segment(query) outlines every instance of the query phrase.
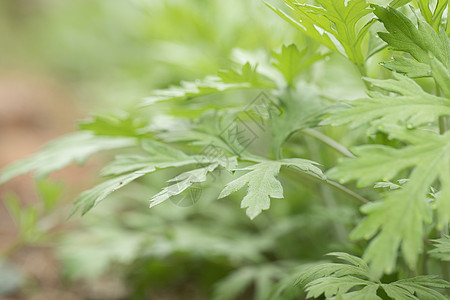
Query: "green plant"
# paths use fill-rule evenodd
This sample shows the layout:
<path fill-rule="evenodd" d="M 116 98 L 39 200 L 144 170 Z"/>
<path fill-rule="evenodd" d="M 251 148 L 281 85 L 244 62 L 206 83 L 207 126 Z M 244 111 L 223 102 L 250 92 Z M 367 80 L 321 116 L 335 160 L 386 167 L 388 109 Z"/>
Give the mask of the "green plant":
<path fill-rule="evenodd" d="M 169 185 L 149 199 L 151 207 L 167 202 L 195 204 L 196 200 L 239 196 L 249 218 L 253 219 L 270 208 L 272 199 L 286 198 L 285 211 L 275 211 L 257 225 L 264 237 L 253 240 L 250 253 L 235 253 L 230 249 L 216 252 L 228 259 L 235 271 L 217 285 L 216 299 L 233 299 L 254 285 L 254 299 L 294 299 L 303 288 L 309 297 L 323 297 L 331 299 L 447 299 L 444 289 L 449 287 L 446 241 L 450 212 L 450 134 L 448 130 L 450 111 L 450 50 L 447 25 L 448 1 L 393 1 L 384 6 L 361 0 L 318 0 L 313 4 L 287 0 L 282 8 L 267 5 L 308 37 L 300 48 L 292 44 L 261 58 L 253 53 L 240 52 L 239 68 L 219 71 L 217 75 L 156 92 L 142 101 L 141 108 L 153 108 L 145 113 L 131 112 L 124 114 L 97 115 L 79 125 L 80 132 L 54 142 L 34 156 L 5 168 L 0 175 L 0 183 L 27 172 L 34 172 L 39 178 L 74 161 L 82 162 L 91 154 L 102 150 L 121 149 L 125 151 L 101 171 L 107 180 L 82 194 L 75 200 L 75 209 L 85 214 L 114 192 L 152 173 L 172 168 L 182 169 L 181 173 L 169 179 Z M 325 263 L 313 266 L 306 264 L 321 258 L 313 251 L 289 258 L 275 243 L 299 230 L 318 233 L 316 239 L 323 251 L 338 249 L 362 255 L 362 259 L 342 252 L 330 254 L 350 264 Z M 355 84 L 356 100 L 333 99 L 327 91 L 334 83 L 314 76 L 319 69 L 326 79 L 328 67 L 336 62 L 344 80 L 363 79 Z M 220 245 L 222 241 L 241 241 L 256 234 L 239 222 L 230 237 L 226 235 L 227 221 L 220 217 L 210 222 L 217 225 L 216 239 L 203 241 Z M 318 219 L 318 225 L 298 222 L 317 204 L 304 198 L 320 199 L 323 212 L 331 212 L 326 218 Z M 205 253 L 208 247 L 191 244 L 177 244 L 183 237 L 177 237 L 167 252 Z M 353 212 L 360 206 L 365 218 L 340 218 L 339 212 L 346 208 Z M 193 220 L 206 220 L 214 212 L 193 210 Z M 200 232 L 194 230 L 183 235 L 202 241 Z M 285 226 L 270 230 L 271 222 L 286 222 Z M 200 188 L 202 192 L 215 190 L 206 196 L 188 192 Z M 442 237 L 433 251 L 429 240 Z M 326 240 L 326 226 L 332 226 L 331 238 Z M 304 286 L 290 286 L 297 277 Z M 155 256 L 156 242 L 148 250 Z M 392 61 L 377 63 L 392 55 Z M 221 204 L 207 203 L 211 209 Z M 215 236 L 205 228 L 205 236 Z M 343 185 L 356 180 L 358 185 Z M 246 194 L 239 193 L 246 186 Z M 237 256 L 239 263 L 231 263 Z M 278 200 L 274 206 L 282 207 Z"/>

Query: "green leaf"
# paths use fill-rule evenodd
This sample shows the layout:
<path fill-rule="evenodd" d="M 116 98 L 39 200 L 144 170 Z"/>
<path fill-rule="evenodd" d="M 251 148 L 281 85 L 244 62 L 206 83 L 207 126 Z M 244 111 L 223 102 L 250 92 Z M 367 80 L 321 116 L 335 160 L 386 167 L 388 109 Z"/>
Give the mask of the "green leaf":
<path fill-rule="evenodd" d="M 393 60 L 387 62 L 383 62 L 380 64 L 392 71 L 395 71 L 406 75 L 411 78 L 428 77 L 430 76 L 431 72 L 430 66 L 427 64 L 421 63 L 409 58 L 401 56 L 393 56 Z"/>
<path fill-rule="evenodd" d="M 174 183 L 165 188 L 160 192 L 152 197 L 150 200 L 150 207 L 153 207 L 165 201 L 171 197 L 179 194 L 183 192 L 190 187 L 195 183 L 199 183 L 207 181 L 207 174 L 214 171 L 219 165 L 218 163 L 214 163 L 204 167 L 200 168 L 183 173 L 169 180 L 169 182 L 174 182 Z"/>
<path fill-rule="evenodd" d="M 236 157 L 225 157 L 189 156 L 179 150 L 152 140 L 142 140 L 142 148 L 149 153 L 149 156 L 125 155 L 116 157 L 118 158 L 103 169 L 102 174 L 106 176 L 116 176 L 82 193 L 75 201 L 75 211 L 81 208 L 83 215 L 115 191 L 122 188 L 137 179 L 143 176 L 154 172 L 159 169 L 174 167 L 179 167 L 189 165 L 209 165 L 203 168 L 184 173 L 171 180 L 172 181 L 181 181 L 171 186 L 167 188 L 157 195 L 153 197 L 151 201 L 153 206 L 163 201 L 163 193 L 168 198 L 181 192 L 195 182 L 203 181 L 204 175 L 219 166 L 227 168 L 234 168 L 236 161 Z M 180 189 L 174 190 L 178 183 Z"/>
<path fill-rule="evenodd" d="M 218 197 L 223 198 L 240 189 L 246 185 L 248 185 L 248 191 L 241 204 L 241 208 L 247 208 L 246 212 L 249 217 L 253 219 L 260 214 L 262 210 L 267 210 L 270 206 L 270 198 L 283 198 L 283 189 L 280 182 L 276 178 L 281 167 L 281 163 L 262 163 L 243 169 L 244 170 L 251 170 L 250 172 L 227 184 Z"/>
<path fill-rule="evenodd" d="M 371 23 L 366 26 L 359 28 L 357 25 L 358 21 L 372 12 L 367 1 L 353 0 L 348 1 L 342 0 L 317 0 L 320 7 L 307 4 L 300 3 L 295 0 L 284 0 L 293 15 L 291 16 L 269 5 L 269 7 L 300 30 L 312 38 L 333 50 L 337 51 L 342 47 L 344 52 L 351 61 L 358 65 L 364 65 L 364 58 L 361 49 L 361 43 L 363 38 L 367 33 Z M 339 42 L 337 46 L 333 41 L 333 39 Z"/>
<path fill-rule="evenodd" d="M 249 266 L 239 268 L 237 271 L 233 272 L 224 279 L 218 282 L 215 288 L 213 300 L 231 300 L 239 298 L 247 289 L 254 285 L 255 289 L 255 294 L 254 299 L 260 300 L 267 299 L 274 282 L 283 275 L 279 266 L 272 264 L 265 265 Z"/>
<path fill-rule="evenodd" d="M 390 7 L 397 8 L 405 5 L 411 2 L 413 0 L 394 0 L 389 3 L 389 5 Z"/>
<path fill-rule="evenodd" d="M 433 77 L 438 85 L 441 89 L 444 96 L 448 99 L 450 99 L 450 77 L 449 70 L 439 61 L 434 57 L 432 57 L 431 59 L 430 57 L 431 65 L 431 72 Z"/>
<path fill-rule="evenodd" d="M 395 79 L 382 80 L 370 79 L 365 79 L 371 84 L 384 90 L 398 94 L 400 96 L 394 97 L 385 95 L 378 93 L 372 93 L 368 95 L 371 97 L 349 101 L 344 102 L 350 105 L 352 109 L 347 109 L 335 112 L 330 117 L 323 120 L 320 124 L 337 126 L 349 124 L 351 128 L 355 128 L 367 124 L 374 126 L 383 126 L 400 122 L 410 128 L 437 121 L 438 116 L 450 116 L 450 101 L 444 98 L 435 96 L 427 93 L 413 80 L 405 76 L 394 74 Z"/>
<path fill-rule="evenodd" d="M 65 187 L 63 183 L 43 179 L 45 180 L 39 180 L 36 185 L 37 187 L 37 191 L 41 200 L 43 201 L 45 210 L 49 211 L 56 207 L 63 193 Z"/>
<path fill-rule="evenodd" d="M 180 86 L 173 86 L 167 89 L 155 90 L 152 95 L 143 99 L 141 106 L 148 106 L 160 101 L 171 101 L 188 100 L 193 98 L 200 97 L 223 92 L 241 89 L 260 88 L 274 88 L 275 84 L 266 77 L 258 73 L 256 66 L 252 67 L 249 62 L 242 66 L 240 71 L 231 70 L 219 71 L 218 76 L 209 76 L 202 80 L 198 80 L 194 82 L 190 82 L 182 81 Z"/>
<path fill-rule="evenodd" d="M 351 264 L 335 263 L 327 263 L 314 266 L 309 268 L 299 277 L 299 281 L 304 284 L 307 292 L 307 297 L 318 297 L 323 294 L 328 299 L 344 299 L 351 300 L 356 299 L 369 300 L 382 298 L 377 295 L 377 291 L 381 288 L 385 291 L 387 295 L 393 299 L 403 300 L 408 299 L 420 300 L 425 299 L 447 299 L 444 295 L 433 289 L 436 288 L 450 288 L 449 283 L 434 276 L 419 276 L 395 281 L 388 284 L 383 284 L 376 280 L 371 278 L 371 274 L 365 262 L 359 258 L 345 253 L 331 253 L 329 254 Z M 330 298 L 335 296 L 337 298 Z"/>
<path fill-rule="evenodd" d="M 247 208 L 246 213 L 252 220 L 264 210 L 270 209 L 270 198 L 283 198 L 283 189 L 280 182 L 276 178 L 280 170 L 281 166 L 289 166 L 294 167 L 303 172 L 315 177 L 324 178 L 324 176 L 319 168 L 316 167 L 316 163 L 307 160 L 299 159 L 287 159 L 280 161 L 264 161 L 246 168 L 238 170 L 251 171 L 228 183 L 219 195 L 219 199 L 227 196 L 248 185 L 247 195 L 243 199 L 241 203 L 241 208 Z"/>
<path fill-rule="evenodd" d="M 390 7 L 386 8 L 376 5 L 372 5 L 375 8 L 374 13 L 384 25 L 388 32 L 378 32 L 379 37 L 389 44 L 393 50 L 407 52 L 420 63 L 429 65 L 429 52 L 446 66 L 448 66 L 450 54 L 449 50 L 448 39 L 445 34 L 440 37 L 436 31 L 426 22 L 419 16 L 417 16 L 418 27 L 406 16 L 394 8 Z M 387 64 L 387 67 L 402 73 L 425 76 L 429 74 L 424 71 L 424 66 L 415 63 L 408 67 L 404 66 L 409 60 L 398 60 Z M 415 71 L 410 70 L 419 66 L 421 67 Z M 397 69 L 393 68 L 400 67 Z"/>
<path fill-rule="evenodd" d="M 341 164 L 329 171 L 327 175 L 331 178 L 338 178 L 343 182 L 358 180 L 359 186 L 366 186 L 380 180 L 389 180 L 405 169 L 412 168 L 409 179 L 402 188 L 385 194 L 385 200 L 372 203 L 363 206 L 362 211 L 368 215 L 351 234 L 352 239 L 369 239 L 375 236 L 364 254 L 364 258 L 370 262 L 375 274 L 380 275 L 384 272 L 390 273 L 394 270 L 398 248 L 401 247 L 403 257 L 411 269 L 415 268 L 417 257 L 422 250 L 423 224 L 431 222 L 431 209 L 426 197 L 432 185 L 436 180 L 440 180 L 441 184 L 448 182 L 450 175 L 450 133 L 439 135 L 433 132 L 416 130 L 412 131 L 392 126 L 384 128 L 387 133 L 393 133 L 395 137 L 401 140 L 414 143 L 413 145 L 400 149 L 379 145 L 367 145 L 355 148 L 352 152 L 359 158 L 355 159 L 344 159 Z M 449 219 L 449 210 L 440 213 L 440 224 Z M 448 199 L 442 199 L 447 207 Z"/>
<path fill-rule="evenodd" d="M 291 44 L 288 46 L 283 45 L 280 53 L 272 52 L 272 56 L 274 57 L 275 61 L 273 64 L 283 75 L 288 85 L 289 86 L 293 86 L 296 78 L 300 72 L 313 63 L 324 58 L 329 55 L 329 53 L 321 54 L 310 51 L 308 47 L 303 48 L 299 51 L 295 44 Z"/>
<path fill-rule="evenodd" d="M 218 72 L 218 75 L 225 84 L 246 84 L 252 87 L 267 87 L 271 88 L 275 87 L 273 82 L 262 74 L 258 73 L 257 66 L 252 67 L 252 65 L 248 62 L 246 62 L 239 71 L 233 70 L 223 70 Z"/>
<path fill-rule="evenodd" d="M 443 261 L 450 261 L 450 239 L 447 235 L 444 238 L 438 239 L 432 241 L 435 248 L 429 251 L 428 253 L 433 257 Z"/>
<path fill-rule="evenodd" d="M 401 300 L 405 299 L 409 299 L 432 300 L 436 299 L 440 300 L 444 300 L 449 299 L 445 296 L 432 288 L 438 288 L 442 289 L 449 288 L 450 284 L 443 280 L 437 278 L 437 276 L 416 276 L 416 277 L 405 279 L 399 280 L 389 284 L 381 284 L 382 287 L 390 297 Z"/>
<path fill-rule="evenodd" d="M 112 193 L 132 182 L 137 179 L 156 170 L 156 168 L 150 168 L 137 171 L 116 177 L 108 180 L 84 192 L 78 196 L 74 203 L 74 208 L 72 214 L 81 209 L 81 214 L 83 215 L 90 211 L 93 207 L 97 205 L 106 198 Z"/>
<path fill-rule="evenodd" d="M 119 136 L 123 136 L 134 137 L 143 136 L 148 134 L 148 130 L 146 128 L 148 125 L 148 123 L 141 119 L 131 114 L 124 112 L 120 113 L 112 114 L 98 114 L 93 116 L 89 119 L 81 121 L 79 124 L 79 129 L 93 132 L 96 135 Z"/>
<path fill-rule="evenodd" d="M 189 156 L 183 152 L 170 146 L 156 141 L 146 139 L 141 142 L 142 147 L 149 155 L 120 155 L 116 157 L 116 160 L 106 166 L 101 172 L 103 176 L 113 176 L 131 172 L 142 169 L 162 168 L 182 166 L 188 164 L 194 164 L 199 162 L 201 158 L 198 158 L 193 156 Z"/>
<path fill-rule="evenodd" d="M 160 134 L 158 137 L 167 142 L 189 142 L 193 145 L 199 146 L 203 146 L 202 154 L 209 152 L 216 152 L 215 156 L 225 156 L 229 153 L 240 156 L 248 153 L 247 148 L 258 136 L 238 115 L 238 111 L 207 111 L 196 120 L 186 125 Z"/>
<path fill-rule="evenodd" d="M 79 132 L 55 140 L 48 144 L 41 150 L 32 156 L 16 162 L 2 170 L 0 174 L 0 184 L 5 182 L 17 176 L 30 172 L 34 172 L 36 177 L 41 178 L 46 176 L 52 172 L 61 169 L 74 162 L 82 165 L 89 156 L 100 151 L 129 147 L 137 145 L 137 140 L 133 138 L 125 138 L 96 136 L 87 132 Z"/>
<path fill-rule="evenodd" d="M 317 93 L 312 87 L 305 84 L 300 84 L 298 87 L 298 91 L 293 92 L 288 90 L 279 97 L 280 103 L 277 107 L 280 112 L 279 114 L 271 114 L 268 121 L 273 139 L 273 148 L 275 153 L 280 153 L 282 144 L 296 131 L 308 128 L 316 127 L 320 121 L 320 117 L 327 113 L 328 108 L 320 99 Z"/>

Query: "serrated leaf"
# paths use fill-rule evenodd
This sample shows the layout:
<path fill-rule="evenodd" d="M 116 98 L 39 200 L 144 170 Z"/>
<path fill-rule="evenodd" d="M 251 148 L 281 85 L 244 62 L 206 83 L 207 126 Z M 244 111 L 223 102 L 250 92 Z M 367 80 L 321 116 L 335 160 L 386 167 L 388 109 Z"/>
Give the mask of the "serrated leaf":
<path fill-rule="evenodd" d="M 389 5 L 390 7 L 397 8 L 405 5 L 411 2 L 413 0 L 394 0 L 389 3 Z"/>
<path fill-rule="evenodd" d="M 441 89 L 444 96 L 448 99 L 450 99 L 450 77 L 449 70 L 439 61 L 434 57 L 430 57 L 431 72 L 433 77 L 438 85 Z"/>
<path fill-rule="evenodd" d="M 386 193 L 386 199 L 363 206 L 362 211 L 368 215 L 351 234 L 352 239 L 369 239 L 375 236 L 366 250 L 364 257 L 370 263 L 377 277 L 383 273 L 390 273 L 394 270 L 398 248 L 401 247 L 403 257 L 411 269 L 415 268 L 418 254 L 422 251 L 423 224 L 431 221 L 431 209 L 426 197 L 433 183 L 437 180 L 446 183 L 450 174 L 450 133 L 443 135 L 438 135 L 432 132 L 420 132 L 418 136 L 425 137 L 422 143 L 400 149 L 395 149 L 387 146 L 375 145 L 368 145 L 356 148 L 354 152 L 358 159 L 347 159 L 329 172 L 328 176 L 332 178 L 340 178 L 342 182 L 357 180 L 360 186 L 366 186 L 373 183 L 379 179 L 389 180 L 406 168 L 413 168 L 408 180 L 401 189 Z M 416 141 L 414 134 L 420 130 L 410 131 L 404 130 L 396 134 L 399 139 Z M 448 219 L 447 210 L 444 216 L 439 217 Z"/>
<path fill-rule="evenodd" d="M 74 208 L 72 214 L 81 208 L 81 214 L 84 215 L 95 206 L 105 199 L 111 194 L 117 190 L 122 188 L 135 180 L 156 170 L 155 168 L 150 168 L 145 170 L 141 170 L 130 173 L 113 178 L 101 183 L 98 185 L 80 194 L 77 198 L 74 203 Z"/>
<path fill-rule="evenodd" d="M 133 137 L 137 137 L 147 135 L 149 131 L 145 128 L 148 127 L 148 123 L 141 119 L 137 118 L 137 117 L 125 112 L 120 113 L 112 114 L 100 114 L 94 115 L 90 118 L 86 120 L 81 121 L 78 126 L 80 130 L 84 130 L 93 132 L 96 135 L 118 136 Z"/>
<path fill-rule="evenodd" d="M 387 62 L 383 62 L 380 64 L 392 71 L 395 71 L 406 75 L 411 78 L 428 77 L 431 75 L 431 70 L 428 64 L 421 63 L 409 58 L 401 56 L 393 56 L 393 60 Z"/>
<path fill-rule="evenodd" d="M 440 260 L 446 261 L 450 261 L 450 239 L 447 235 L 444 238 L 438 239 L 432 241 L 435 248 L 431 250 L 428 252 L 431 256 Z"/>
<path fill-rule="evenodd" d="M 332 255 L 351 263 L 352 265 L 337 263 L 327 263 L 314 266 L 303 272 L 299 279 L 305 286 L 307 293 L 307 297 L 318 297 L 323 294 L 326 298 L 335 300 L 340 299 L 348 300 L 359 299 L 365 300 L 382 299 L 377 294 L 378 289 L 382 288 L 390 298 L 399 300 L 410 299 L 419 300 L 426 299 L 447 299 L 444 295 L 433 289 L 436 288 L 450 288 L 449 283 L 434 276 L 419 276 L 395 281 L 388 284 L 383 284 L 374 278 L 372 280 L 372 274 L 364 261 L 357 257 L 344 253 L 329 253 Z"/>
<path fill-rule="evenodd" d="M 183 173 L 169 180 L 169 182 L 175 182 L 167 187 L 157 194 L 153 196 L 150 200 L 150 207 L 153 207 L 165 201 L 173 196 L 178 195 L 190 187 L 195 183 L 199 183 L 203 182 L 207 180 L 207 174 L 215 170 L 220 164 L 214 163 L 202 168 L 200 168 Z"/>
<path fill-rule="evenodd" d="M 253 219 L 260 214 L 262 210 L 267 210 L 270 206 L 270 198 L 283 198 L 283 189 L 280 182 L 275 178 L 278 174 L 281 167 L 281 163 L 262 163 L 246 168 L 246 170 L 251 170 L 250 172 L 227 184 L 218 197 L 223 198 L 240 189 L 244 186 L 248 184 L 248 191 L 241 203 L 241 208 L 247 208 L 246 212 L 249 217 Z"/>
<path fill-rule="evenodd" d="M 243 199 L 241 203 L 241 208 L 247 208 L 246 213 L 252 220 L 263 211 L 270 208 L 270 198 L 283 198 L 283 189 L 280 182 L 276 178 L 280 170 L 281 166 L 289 166 L 294 167 L 307 174 L 323 179 L 324 177 L 321 171 L 314 162 L 300 159 L 287 159 L 279 161 L 264 161 L 241 170 L 248 170 L 251 171 L 228 183 L 219 195 L 219 199 L 227 196 L 235 192 L 245 186 L 248 186 L 247 194 Z"/>
<path fill-rule="evenodd" d="M 142 148 L 150 155 L 120 155 L 116 157 L 116 160 L 106 166 L 100 173 L 104 176 L 110 176 L 119 175 L 147 168 L 162 168 L 183 166 L 183 165 L 199 163 L 201 158 L 190 156 L 179 150 L 164 144 L 151 140 L 146 139 L 141 142 Z"/>
<path fill-rule="evenodd" d="M 441 116 L 450 116 L 450 100 L 426 93 L 414 80 L 402 75 L 394 74 L 395 79 L 382 80 L 370 79 L 365 79 L 371 84 L 384 90 L 398 94 L 400 96 L 394 97 L 375 93 L 369 94 L 370 98 L 364 98 L 346 102 L 351 108 L 338 111 L 334 113 L 328 118 L 324 119 L 320 124 L 337 126 L 349 124 L 352 129 L 367 124 L 383 126 L 387 124 L 396 124 L 400 122 L 411 128 L 436 121 Z"/>
<path fill-rule="evenodd" d="M 342 47 L 344 52 L 351 61 L 358 65 L 364 64 L 364 58 L 361 51 L 361 45 L 362 39 L 368 31 L 369 26 L 365 26 L 361 28 L 357 27 L 357 22 L 367 15 L 372 12 L 366 1 L 352 0 L 348 1 L 342 0 L 317 0 L 320 7 L 301 3 L 295 0 L 284 0 L 293 15 L 290 16 L 282 11 L 270 6 L 277 13 L 307 35 L 335 51 Z M 333 40 L 338 41 L 338 46 Z"/>
<path fill-rule="evenodd" d="M 220 111 L 215 110 L 213 111 L 207 111 L 203 114 L 194 122 L 186 126 L 162 133 L 157 136 L 167 142 L 189 142 L 193 145 L 199 146 L 203 146 L 201 155 L 207 155 L 208 152 L 215 152 L 217 156 L 225 156 L 231 153 L 238 156 L 247 153 L 246 149 L 258 136 L 241 118 L 237 116 L 238 112 Z"/>
<path fill-rule="evenodd" d="M 445 296 L 432 288 L 439 288 L 444 289 L 450 287 L 449 283 L 441 279 L 437 278 L 437 276 L 416 276 L 416 277 L 405 279 L 399 280 L 388 285 L 384 284 L 382 286 L 383 288 L 390 297 L 401 300 L 406 299 L 435 300 L 433 299 L 444 300 L 449 299 Z"/>
<path fill-rule="evenodd" d="M 247 84 L 251 87 L 275 87 L 273 82 L 268 78 L 257 71 L 257 66 L 253 66 L 248 62 L 242 66 L 241 70 L 235 71 L 237 70 L 223 70 L 218 72 L 218 76 L 224 83 L 229 84 L 239 84 L 237 83 Z"/>
<path fill-rule="evenodd" d="M 336 297 L 334 300 L 342 299 L 343 300 L 383 300 L 377 294 L 378 288 L 379 290 L 379 285 L 377 284 L 373 284 L 365 287 L 360 290 L 352 292 L 347 293 L 343 295 L 339 298 Z"/>
<path fill-rule="evenodd" d="M 98 185 L 93 188 L 82 193 L 75 201 L 75 211 L 81 208 L 83 215 L 107 197 L 113 192 L 124 187 L 124 186 L 143 176 L 154 172 L 160 169 L 172 167 L 179 167 L 189 165 L 209 165 L 205 168 L 221 166 L 225 168 L 234 168 L 237 163 L 235 157 L 226 157 L 226 161 L 221 157 L 193 156 L 189 156 L 179 150 L 152 140 L 142 140 L 142 148 L 149 153 L 149 156 L 137 155 L 125 155 L 119 156 L 102 170 L 103 176 L 117 176 Z M 183 190 L 190 186 L 193 182 L 200 182 L 194 180 L 193 176 L 196 175 L 198 180 L 204 177 L 200 174 L 194 171 L 184 173 L 176 177 L 177 181 L 182 181 L 185 186 Z M 190 174 L 190 178 L 185 174 Z M 172 195 L 166 193 L 169 197 Z"/>
<path fill-rule="evenodd" d="M 345 276 L 341 277 L 331 277 L 319 278 L 313 281 L 306 285 L 307 292 L 307 297 L 318 297 L 323 294 L 328 298 L 332 297 L 340 293 L 345 294 L 351 289 L 356 287 L 363 286 L 370 284 L 370 282 L 356 277 L 350 276 Z"/>
<path fill-rule="evenodd" d="M 268 121 L 273 139 L 273 144 L 272 146 L 275 152 L 281 151 L 282 144 L 296 131 L 308 128 L 316 127 L 320 121 L 321 116 L 327 113 L 329 107 L 320 101 L 318 94 L 309 86 L 305 84 L 298 85 L 298 92 L 286 92 L 279 97 L 280 101 L 278 108 L 281 112 L 278 114 L 272 114 Z"/>
<path fill-rule="evenodd" d="M 309 48 L 306 47 L 299 50 L 295 44 L 290 44 L 289 46 L 283 45 L 280 53 L 273 52 L 272 55 L 276 61 L 273 64 L 283 75 L 285 79 L 288 86 L 293 86 L 296 78 L 301 71 L 313 63 L 329 55 L 329 53 L 322 54 L 314 52 L 310 53 Z"/>
<path fill-rule="evenodd" d="M 104 136 L 96 136 L 88 132 L 79 132 L 58 139 L 51 142 L 45 146 L 38 152 L 32 156 L 16 162 L 2 170 L 0 174 L 0 184 L 5 182 L 17 176 L 30 172 L 34 172 L 36 177 L 41 178 L 46 176 L 52 172 L 63 168 L 73 162 L 82 165 L 89 156 L 100 151 L 129 147 L 137 145 L 137 139 L 131 138 L 108 137 Z"/>
<path fill-rule="evenodd" d="M 220 71 L 217 76 L 209 76 L 202 80 L 198 80 L 194 82 L 190 82 L 182 81 L 180 86 L 173 86 L 167 89 L 155 90 L 152 95 L 143 99 L 141 106 L 148 106 L 161 101 L 171 101 L 188 100 L 193 98 L 200 97 L 223 92 L 241 89 L 258 88 L 274 88 L 275 84 L 266 77 L 257 72 L 256 67 L 252 67 L 249 62 L 242 66 L 241 71 L 230 70 L 224 71 Z"/>
<path fill-rule="evenodd" d="M 394 8 L 390 7 L 386 8 L 376 5 L 372 5 L 375 8 L 374 13 L 384 25 L 388 32 L 378 32 L 379 37 L 389 44 L 393 50 L 407 52 L 420 63 L 429 65 L 429 52 L 447 67 L 450 55 L 448 41 L 446 37 L 440 37 L 436 31 L 425 21 L 419 16 L 417 16 L 418 27 L 406 16 Z M 407 61 L 403 60 L 398 71 L 405 73 L 405 64 Z M 387 65 L 393 68 L 399 65 L 398 61 Z M 426 75 L 418 70 L 412 74 L 419 75 L 417 74 Z M 409 68 L 414 68 L 415 64 Z"/>

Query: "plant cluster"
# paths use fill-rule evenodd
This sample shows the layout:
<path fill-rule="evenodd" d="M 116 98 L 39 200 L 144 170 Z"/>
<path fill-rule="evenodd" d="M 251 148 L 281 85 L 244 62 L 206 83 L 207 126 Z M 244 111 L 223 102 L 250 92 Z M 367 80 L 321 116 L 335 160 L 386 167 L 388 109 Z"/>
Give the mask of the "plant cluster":
<path fill-rule="evenodd" d="M 136 223 L 146 213 L 129 211 L 120 217 L 134 233 L 120 235 L 122 243 L 128 243 L 130 252 L 145 253 L 139 258 L 151 265 L 146 271 L 151 273 L 155 262 L 143 257 L 164 258 L 182 252 L 207 258 L 220 257 L 229 263 L 222 269 L 230 274 L 215 285 L 215 299 L 233 299 L 253 288 L 253 299 L 298 299 L 302 297 L 334 299 L 447 299 L 445 289 L 450 287 L 448 264 L 450 250 L 448 232 L 450 213 L 450 54 L 448 16 L 448 0 L 396 0 L 384 5 L 361 0 L 317 0 L 311 4 L 296 0 L 285 0 L 285 6 L 267 5 L 305 36 L 305 45 L 290 44 L 262 57 L 253 53 L 238 51 L 237 68 L 219 71 L 216 75 L 154 92 L 140 103 L 140 110 L 126 113 L 97 115 L 80 123 L 78 132 L 54 141 L 33 156 L 5 168 L 0 175 L 0 184 L 29 171 L 41 178 L 74 162 L 82 163 L 92 154 L 102 151 L 122 151 L 100 172 L 106 179 L 98 185 L 82 193 L 74 202 L 74 212 L 86 213 L 119 190 L 141 189 L 137 198 L 142 197 L 147 176 L 153 173 L 168 175 L 171 169 L 180 170 L 168 180 L 169 184 L 149 198 L 150 207 L 159 210 L 154 219 Z M 368 95 L 341 99 L 332 94 L 333 82 L 322 83 L 314 77 L 318 69 L 325 70 L 334 61 L 341 61 L 340 66 L 358 74 L 348 79 L 361 78 L 361 88 Z M 221 198 L 237 199 L 253 224 L 232 213 L 233 208 Z M 322 262 L 324 251 L 345 263 Z M 115 234 L 108 236 L 106 225 L 96 233 L 114 243 Z M 180 206 L 189 206 L 188 210 L 177 212 L 178 208 L 163 206 L 169 202 Z M 143 285 L 133 273 L 129 278 L 137 285 Z M 125 263 L 130 263 L 134 255 L 121 257 Z M 148 230 L 152 231 L 151 241 L 142 234 Z M 290 244 L 287 250 L 282 248 L 286 240 Z M 112 246 L 106 252 L 115 253 Z"/>

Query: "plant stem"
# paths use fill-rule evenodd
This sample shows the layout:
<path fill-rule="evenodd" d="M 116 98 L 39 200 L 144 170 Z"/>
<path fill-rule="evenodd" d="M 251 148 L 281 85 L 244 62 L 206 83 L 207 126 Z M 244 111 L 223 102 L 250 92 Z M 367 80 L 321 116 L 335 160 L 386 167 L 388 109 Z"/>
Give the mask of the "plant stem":
<path fill-rule="evenodd" d="M 334 149 L 345 156 L 352 158 L 356 158 L 355 157 L 347 148 L 340 144 L 336 141 L 322 133 L 316 130 L 312 129 L 307 129 L 303 130 L 303 132 L 308 135 L 317 139 Z"/>
<path fill-rule="evenodd" d="M 445 116 L 441 116 L 438 121 L 439 123 L 439 131 L 441 135 L 445 133 L 448 129 L 447 118 Z"/>

